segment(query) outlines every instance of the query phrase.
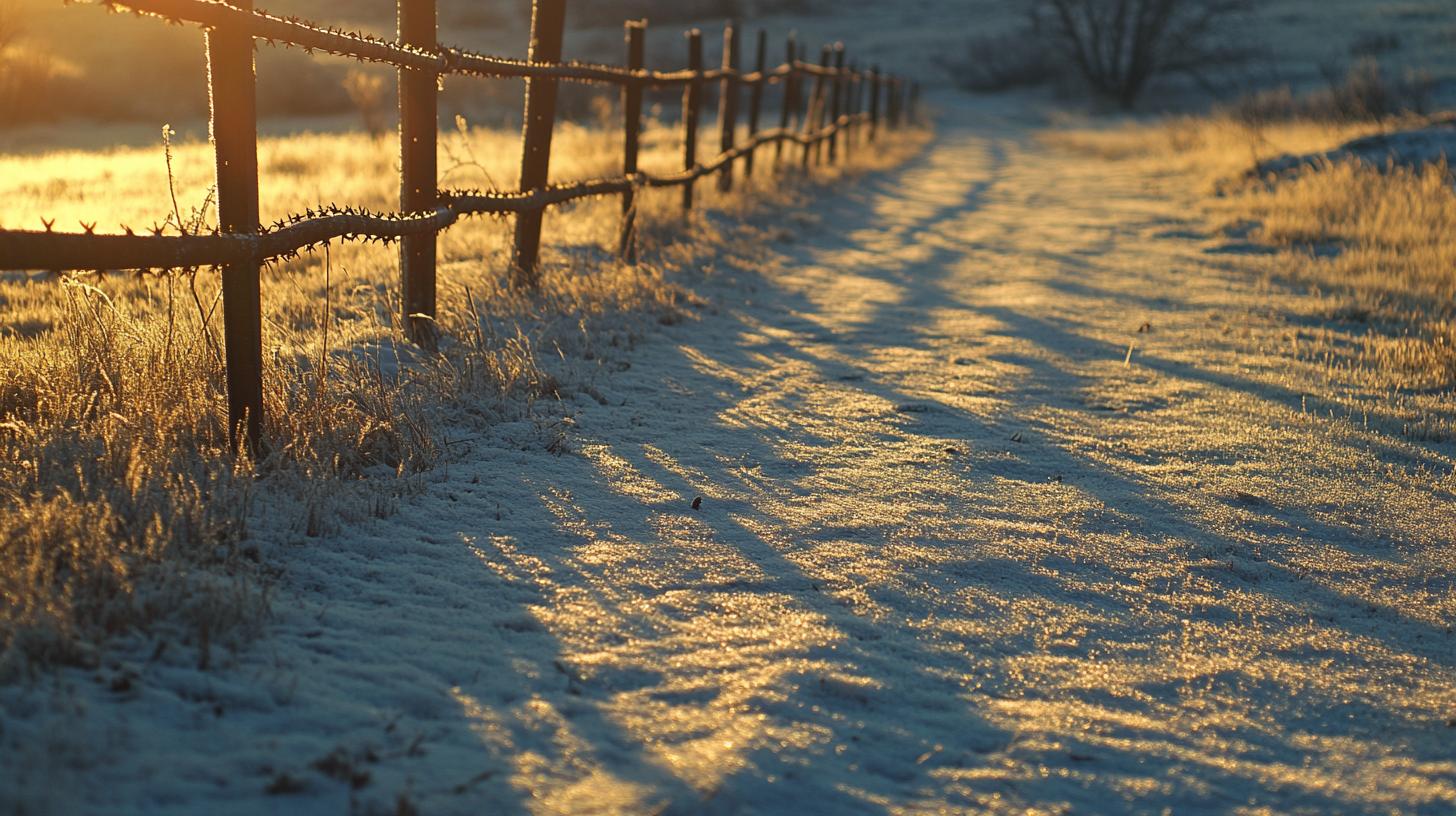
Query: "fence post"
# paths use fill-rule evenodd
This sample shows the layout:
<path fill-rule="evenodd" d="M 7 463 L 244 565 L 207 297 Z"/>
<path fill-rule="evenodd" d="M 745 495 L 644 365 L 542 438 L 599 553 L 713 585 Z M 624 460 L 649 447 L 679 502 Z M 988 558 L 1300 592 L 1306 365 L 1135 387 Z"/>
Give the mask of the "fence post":
<path fill-rule="evenodd" d="M 835 73 L 831 90 L 832 95 L 830 100 L 829 119 L 830 132 L 829 136 L 827 162 L 832 165 L 836 163 L 840 138 L 839 127 L 845 90 L 845 49 L 842 43 L 836 43 L 834 47 L 835 57 L 834 69 Z"/>
<path fill-rule="evenodd" d="M 245 31 L 215 28 L 206 33 L 210 102 L 210 129 L 215 148 L 219 228 L 224 233 L 257 234 L 259 227 L 259 207 L 256 111 L 256 85 L 252 36 Z M 254 453 L 260 452 L 263 439 L 262 330 L 259 262 L 253 260 L 224 266 L 222 276 L 229 440 L 235 451 L 244 444 Z M 234 0 L 235 7 L 252 9 L 252 0 Z"/>
<path fill-rule="evenodd" d="M 623 167 L 625 176 L 632 177 L 638 172 L 643 91 L 643 84 L 634 80 L 624 85 L 622 93 L 622 105 L 624 116 L 625 143 Z M 636 263 L 635 219 L 636 189 L 635 184 L 624 192 L 622 204 L 623 217 L 619 250 L 620 256 L 629 263 Z M 645 66 L 644 44 L 647 21 L 641 20 L 625 22 L 627 50 L 627 67 L 636 72 Z"/>
<path fill-rule="evenodd" d="M 739 64 L 739 52 L 738 25 L 735 20 L 725 25 L 722 67 L 726 73 L 720 84 L 719 116 L 721 152 L 725 153 L 734 149 L 738 112 L 739 80 L 736 74 Z M 731 191 L 733 184 L 733 160 L 724 164 L 718 179 L 718 187 L 721 192 Z"/>
<path fill-rule="evenodd" d="M 881 73 L 878 65 L 873 65 L 870 71 L 869 94 L 869 122 L 868 141 L 871 143 L 875 142 L 878 133 L 880 113 L 880 97 Z"/>
<path fill-rule="evenodd" d="M 904 97 L 905 83 L 903 79 L 897 76 L 892 83 L 892 126 L 898 130 L 904 123 Z"/>
<path fill-rule="evenodd" d="M 847 81 L 845 113 L 848 118 L 845 131 L 844 152 L 846 161 L 850 160 L 857 136 L 858 126 L 857 116 L 861 86 L 859 73 L 856 62 L 850 61 Z"/>
<path fill-rule="evenodd" d="M 825 85 L 826 79 L 823 73 L 815 75 L 815 82 L 805 119 L 805 131 L 810 140 L 805 145 L 803 160 L 803 168 L 809 168 L 811 157 L 816 161 L 821 153 L 822 142 L 817 136 L 823 116 Z M 832 51 L 828 44 L 821 49 L 820 68 L 828 69 Z"/>
<path fill-rule="evenodd" d="M 834 89 L 834 77 L 826 76 L 823 86 L 820 90 L 820 97 L 816 119 L 816 131 L 822 132 L 827 127 L 830 105 L 830 94 Z M 815 164 L 819 165 L 823 163 L 826 149 L 827 133 L 816 140 L 814 160 Z M 827 70 L 832 69 L 834 48 L 832 44 L 825 46 L 822 51 L 821 67 Z"/>
<path fill-rule="evenodd" d="M 780 130 L 786 133 L 790 127 L 791 115 L 797 106 L 795 98 L 797 89 L 798 73 L 796 64 L 797 54 L 796 35 L 792 31 L 787 37 L 786 52 L 787 56 L 786 64 L 789 68 L 789 73 L 784 78 L 782 86 L 782 105 L 779 124 Z M 784 150 L 785 140 L 779 139 L 775 145 L 775 155 L 774 159 L 775 167 L 779 166 Z"/>
<path fill-rule="evenodd" d="M 808 79 L 811 75 L 806 73 L 799 82 L 798 95 L 793 101 L 799 108 L 794 111 L 794 117 L 798 123 L 797 127 L 805 134 L 810 134 L 814 127 L 814 104 L 815 98 L 818 94 L 818 77 L 814 77 L 814 86 L 810 86 Z M 799 42 L 799 63 L 809 66 L 810 62 L 810 45 L 806 42 Z M 804 151 L 807 154 L 811 147 L 805 144 Z M 804 159 L 804 168 L 808 168 L 808 159 Z"/>
<path fill-rule="evenodd" d="M 438 79 L 433 72 L 402 68 L 398 70 L 399 121 L 401 168 L 400 206 L 403 212 L 427 212 L 437 207 Z M 403 236 L 400 247 L 402 324 L 408 337 L 414 342 L 432 350 L 436 345 L 436 234 L 432 233 Z M 398 41 L 432 52 L 437 46 L 436 0 L 397 0 Z"/>
<path fill-rule="evenodd" d="M 702 95 L 702 79 L 703 59 L 701 30 L 693 29 L 687 32 L 689 59 L 689 70 L 694 74 L 684 90 L 684 170 L 691 172 L 697 167 L 698 132 Z M 683 209 L 685 213 L 690 212 L 693 206 L 695 180 L 689 180 L 683 187 Z"/>
<path fill-rule="evenodd" d="M 856 148 L 865 142 L 866 122 L 866 94 L 868 87 L 867 71 L 861 70 L 856 73 L 856 87 L 854 100 L 853 111 L 856 121 L 854 128 Z"/>
<path fill-rule="evenodd" d="M 759 29 L 756 45 L 755 69 L 760 79 L 751 87 L 748 126 L 748 138 L 750 142 L 757 136 L 763 96 L 768 83 L 765 76 L 767 36 L 766 30 Z M 749 149 L 745 157 L 744 173 L 745 179 L 753 176 L 756 146 Z"/>
<path fill-rule="evenodd" d="M 891 76 L 886 79 L 886 125 L 888 130 L 895 130 L 898 124 L 897 119 L 898 115 L 897 108 L 897 96 L 898 78 Z"/>
<path fill-rule="evenodd" d="M 526 80 L 522 162 L 520 189 L 525 192 L 544 187 L 548 184 L 550 154 L 559 81 L 550 78 L 534 77 Z M 557 63 L 561 60 L 565 18 L 565 0 L 533 0 L 533 6 L 528 61 L 532 63 Z M 514 286 L 532 288 L 540 284 L 538 265 L 544 207 L 520 212 L 517 217 L 512 265 Z"/>

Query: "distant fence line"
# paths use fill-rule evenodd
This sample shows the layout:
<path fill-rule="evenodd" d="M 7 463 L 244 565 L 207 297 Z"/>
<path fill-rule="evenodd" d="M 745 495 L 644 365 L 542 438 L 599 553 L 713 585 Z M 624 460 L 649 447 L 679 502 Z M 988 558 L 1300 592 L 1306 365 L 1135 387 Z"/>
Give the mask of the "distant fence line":
<path fill-rule="evenodd" d="M 682 187 L 684 211 L 693 209 L 695 181 L 716 173 L 720 190 L 732 190 L 736 163 L 751 177 L 758 148 L 774 143 L 774 166 L 785 166 L 785 145 L 799 146 L 798 167 L 833 162 L 861 138 L 873 144 L 881 127 L 897 128 L 914 114 L 919 87 L 901 78 L 846 64 L 843 45 L 824 45 L 818 63 L 809 62 L 791 34 L 783 64 L 766 68 L 767 32 L 758 31 L 752 71 L 740 68 L 738 26 L 725 26 L 722 67 L 704 68 L 701 31 L 687 31 L 688 69 L 661 72 L 644 67 L 646 20 L 626 21 L 627 65 L 614 66 L 562 61 L 566 0 L 533 0 L 529 52 L 525 61 L 478 54 L 438 44 L 436 0 L 398 0 L 398 40 L 390 41 L 253 10 L 253 0 L 99 0 L 108 7 L 205 27 L 219 225 L 211 234 L 95 234 L 91 224 L 81 233 L 57 232 L 48 221 L 44 230 L 0 230 L 0 268 L 48 270 L 164 269 L 209 266 L 221 268 L 230 435 L 235 444 L 259 445 L 263 425 L 261 265 L 337 239 L 400 241 L 401 318 L 411 340 L 430 347 L 435 342 L 437 234 L 466 215 L 515 214 L 516 225 L 511 264 L 513 286 L 536 287 L 543 212 L 547 207 L 587 197 L 622 195 L 619 253 L 628 261 L 636 260 L 635 199 L 640 188 Z M 386 214 L 331 206 L 296 214 L 270 226 L 260 225 L 254 40 L 387 64 L 399 69 L 400 211 Z M 437 186 L 438 79 L 441 74 L 526 79 L 521 178 L 519 192 L 443 190 Z M 551 185 L 548 178 L 558 85 L 562 81 L 620 86 L 625 136 L 622 174 L 618 177 Z M 644 90 L 683 88 L 683 171 L 649 175 L 638 168 Z M 719 82 L 719 154 L 705 162 L 697 158 L 704 85 Z M 764 90 L 769 83 L 783 85 L 777 128 L 760 130 Z M 746 142 L 737 142 L 741 89 L 749 88 Z"/>

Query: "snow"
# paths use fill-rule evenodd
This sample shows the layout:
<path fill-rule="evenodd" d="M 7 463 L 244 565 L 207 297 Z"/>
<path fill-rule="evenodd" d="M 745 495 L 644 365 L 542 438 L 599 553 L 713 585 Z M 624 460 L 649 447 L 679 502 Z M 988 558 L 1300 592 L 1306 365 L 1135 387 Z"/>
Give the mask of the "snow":
<path fill-rule="evenodd" d="M 909 166 L 860 180 L 813 214 L 747 229 L 737 253 L 693 285 L 712 305 L 694 320 L 660 328 L 620 360 L 630 365 L 572 402 L 565 451 L 547 452 L 531 422 L 477 434 L 392 515 L 298 545 L 269 541 L 268 556 L 286 566 L 267 637 L 204 672 L 169 654 L 129 665 L 141 680 L 116 693 L 105 678 L 66 672 L 36 690 L 3 690 L 7 788 L 62 813 L 391 813 L 401 800 L 428 814 L 539 813 L 1265 812 L 1448 813 L 1456 806 L 1456 612 L 1452 443 L 1409 441 L 1368 393 L 1372 420 L 1330 410 L 1323 368 L 1287 354 L 1289 322 L 1311 296 L 1259 283 L 1250 257 L 1213 253 L 1186 185 L 1045 146 L 1008 102 L 947 99 L 936 143 Z"/>
<path fill-rule="evenodd" d="M 1351 160 L 1382 170 L 1392 167 L 1419 168 L 1425 165 L 1449 163 L 1451 157 L 1456 154 L 1456 116 L 1448 115 L 1437 119 L 1427 126 L 1377 135 L 1354 140 L 1333 150 L 1311 155 L 1296 156 L 1288 155 L 1262 162 L 1254 172 L 1258 175 L 1286 177 L 1296 175 L 1306 169 Z"/>

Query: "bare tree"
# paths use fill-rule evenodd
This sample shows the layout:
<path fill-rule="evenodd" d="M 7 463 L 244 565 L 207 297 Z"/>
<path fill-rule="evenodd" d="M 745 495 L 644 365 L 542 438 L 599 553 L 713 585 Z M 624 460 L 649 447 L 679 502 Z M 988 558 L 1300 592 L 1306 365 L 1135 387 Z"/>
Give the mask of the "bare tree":
<path fill-rule="evenodd" d="M 1249 49 L 1238 44 L 1231 31 L 1236 18 L 1250 10 L 1252 0 L 1033 0 L 1032 28 L 1052 43 L 1096 91 L 1118 102 L 1123 108 L 1130 108 L 1154 77 L 1182 72 L 1204 82 L 1208 72 L 1249 56 Z"/>

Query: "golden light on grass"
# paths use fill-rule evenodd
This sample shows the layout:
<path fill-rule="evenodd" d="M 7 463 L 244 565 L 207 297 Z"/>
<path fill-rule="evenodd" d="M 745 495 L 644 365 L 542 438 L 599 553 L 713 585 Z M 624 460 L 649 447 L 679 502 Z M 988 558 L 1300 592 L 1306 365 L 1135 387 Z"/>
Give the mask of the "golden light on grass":
<path fill-rule="evenodd" d="M 628 342 L 645 322 L 681 320 L 694 297 L 684 285 L 728 237 L 702 213 L 685 225 L 672 192 L 649 191 L 638 199 L 645 263 L 624 266 L 613 258 L 621 207 L 614 197 L 549 212 L 543 286 L 534 297 L 513 293 L 505 282 L 510 222 L 469 220 L 441 235 L 440 324 L 450 338 L 442 356 L 423 355 L 403 340 L 396 322 L 397 261 L 395 248 L 348 243 L 264 270 L 266 392 L 272 453 L 259 471 L 229 454 L 220 418 L 224 411 L 217 276 L 209 271 L 156 275 L 8 274 L 0 282 L 7 327 L 0 335 L 0 525 L 0 584 L 7 600 L 1 625 L 5 671 L 22 670 L 31 659 L 89 662 L 97 638 L 163 618 L 181 621 L 185 640 L 203 651 L 247 635 L 263 617 L 260 554 L 245 538 L 250 502 L 265 501 L 299 539 L 326 533 L 351 520 L 390 512 L 409 479 L 447 454 L 442 425 L 529 417 L 533 401 L 557 399 L 594 365 L 593 345 Z M 211 147 L 204 143 L 173 144 L 169 162 L 160 143 L 153 147 L 0 156 L 0 225 L 39 228 L 42 221 L 98 223 L 99 233 L 180 223 L 205 229 L 214 221 Z M 259 144 L 263 221 L 332 202 L 389 211 L 397 195 L 396 146 L 364 133 L 264 137 Z M 519 133 L 461 124 L 442 139 L 440 162 L 445 186 L 512 189 L 518 172 Z M 570 123 L 558 127 L 551 175 L 558 180 L 611 176 L 620 162 L 620 135 Z M 767 175 L 727 197 L 705 182 L 698 193 L 707 208 L 739 215 L 792 202 L 804 193 L 792 184 L 780 191 Z M 681 160 L 675 125 L 653 124 L 644 135 L 643 169 L 670 173 Z M 915 133 L 876 158 L 863 151 L 857 169 L 894 163 L 923 140 Z"/>
<path fill-rule="evenodd" d="M 1252 171 L 1263 162 L 1280 157 L 1318 155 L 1364 137 L 1424 127 L 1428 121 L 1417 116 L 1374 121 L 1296 119 L 1256 124 L 1225 115 L 1175 117 L 1161 124 L 1092 129 L 1074 128 L 1045 136 L 1052 143 L 1194 181 L 1207 193 L 1203 205 L 1212 221 L 1236 245 L 1247 240 L 1277 253 L 1268 258 L 1245 256 L 1250 265 L 1279 280 L 1309 288 L 1326 299 L 1325 317 L 1338 321 L 1367 323 L 1380 329 L 1363 334 L 1354 346 L 1330 347 L 1311 329 L 1312 343 L 1292 345 L 1296 353 L 1322 360 L 1332 381 L 1385 390 L 1389 397 L 1382 411 L 1413 434 L 1439 440 L 1456 434 L 1433 408 L 1442 391 L 1456 384 L 1456 319 L 1448 305 L 1456 301 L 1456 183 L 1449 164 L 1377 167 L 1353 158 L 1314 161 L 1274 181 Z M 1351 404 L 1356 414 L 1369 409 Z"/>

